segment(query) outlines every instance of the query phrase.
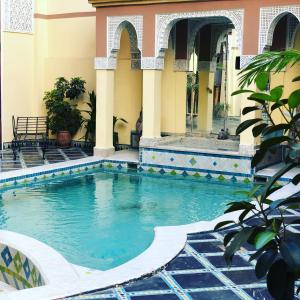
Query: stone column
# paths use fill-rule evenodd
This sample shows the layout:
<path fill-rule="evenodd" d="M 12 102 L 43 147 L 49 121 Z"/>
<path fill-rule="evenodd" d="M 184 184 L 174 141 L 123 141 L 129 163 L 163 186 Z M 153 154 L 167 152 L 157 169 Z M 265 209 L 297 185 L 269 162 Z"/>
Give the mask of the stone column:
<path fill-rule="evenodd" d="M 114 92 L 114 77 L 115 69 L 98 69 L 96 72 L 96 90 L 97 100 L 96 123 L 96 145 L 94 149 L 94 155 L 104 156 L 108 156 L 114 153 L 115 150 L 113 146 L 113 114 Z"/>
<path fill-rule="evenodd" d="M 205 133 L 210 133 L 212 130 L 212 126 L 213 104 L 213 94 L 215 75 L 215 63 L 208 61 L 200 61 L 198 69 L 199 73 L 199 84 L 198 107 L 198 130 Z"/>
<path fill-rule="evenodd" d="M 143 132 L 142 136 L 143 140 L 161 138 L 161 89 L 162 71 L 153 69 L 144 69 L 143 72 Z"/>
<path fill-rule="evenodd" d="M 260 138 L 257 138 L 253 137 L 252 130 L 252 126 L 245 131 L 240 134 L 240 140 L 239 151 L 241 154 L 250 155 L 254 155 L 256 147 L 260 142 Z M 241 111 L 242 113 L 243 108 L 249 106 L 254 106 L 255 102 L 251 100 L 248 100 L 249 94 L 241 94 L 239 95 L 234 97 L 236 101 L 240 101 L 241 105 Z M 254 118 L 260 118 L 261 116 L 261 112 L 262 111 L 258 110 L 244 115 L 241 113 L 241 123 L 245 121 L 246 120 Z M 252 84 L 246 88 L 252 90 L 256 91 L 256 86 L 255 84 Z"/>

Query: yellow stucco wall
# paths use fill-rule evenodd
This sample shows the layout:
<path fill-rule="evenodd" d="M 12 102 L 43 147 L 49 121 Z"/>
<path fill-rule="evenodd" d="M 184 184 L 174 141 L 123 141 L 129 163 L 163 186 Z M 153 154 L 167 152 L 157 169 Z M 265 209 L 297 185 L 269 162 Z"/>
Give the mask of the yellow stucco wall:
<path fill-rule="evenodd" d="M 11 141 L 12 135 L 12 120 L 11 122 L 12 115 L 31 115 L 35 105 L 33 100 L 34 96 L 33 89 L 34 91 L 34 83 L 33 79 L 34 73 L 34 37 L 30 35 L 2 32 L 2 45 L 1 49 L 2 53 L 2 130 L 3 141 Z"/>
<path fill-rule="evenodd" d="M 297 64 L 293 66 L 287 67 L 286 71 L 281 72 L 274 74 L 272 74 L 271 79 L 271 89 L 275 87 L 280 85 L 284 85 L 285 86 L 284 93 L 283 97 L 287 97 L 295 90 L 300 88 L 300 84 L 298 80 L 298 82 L 292 82 L 292 80 L 296 77 L 300 75 L 300 63 Z M 273 113 L 274 118 L 276 123 L 284 122 L 284 118 L 283 117 L 278 110 Z M 298 29 L 295 39 L 295 42 L 294 49 L 300 50 L 300 30 Z"/>
<path fill-rule="evenodd" d="M 95 80 L 94 59 L 96 51 L 95 27 L 96 17 L 90 16 L 88 17 L 45 19 L 35 18 L 34 23 L 34 34 L 25 34 L 5 32 L 3 34 L 2 57 L 3 61 L 2 66 L 3 87 L 2 106 L 3 142 L 10 142 L 12 137 L 11 115 L 17 115 L 30 116 L 46 114 L 44 104 L 42 99 L 45 92 L 53 87 L 54 82 L 57 77 L 63 76 L 67 78 L 79 76 L 87 81 L 87 91 L 95 90 Z M 35 12 L 43 14 L 49 14 L 93 11 L 94 9 L 84 0 L 72 0 L 72 6 L 69 5 L 70 0 L 43 0 L 36 1 Z M 73 139 L 78 139 L 83 136 L 83 132 L 79 132 Z M 79 108 L 86 108 L 84 102 L 80 101 Z M 88 99 L 87 93 L 83 98 Z"/>
<path fill-rule="evenodd" d="M 162 73 L 162 100 L 161 123 L 161 131 L 169 133 L 185 133 L 186 129 L 186 92 L 187 76 L 186 72 L 174 72 L 174 54 L 173 50 L 169 49 L 165 53 L 164 69 Z"/>
<path fill-rule="evenodd" d="M 137 120 L 139 116 L 142 106 L 142 70 L 131 69 L 131 62 L 130 43 L 128 31 L 124 30 L 121 36 L 120 49 L 118 56 L 117 68 L 115 72 L 115 90 L 114 113 L 115 117 L 123 118 L 129 123 L 118 122 L 116 126 L 116 130 L 119 134 L 119 143 L 124 144 L 130 144 L 130 134 L 131 130 L 135 130 Z"/>

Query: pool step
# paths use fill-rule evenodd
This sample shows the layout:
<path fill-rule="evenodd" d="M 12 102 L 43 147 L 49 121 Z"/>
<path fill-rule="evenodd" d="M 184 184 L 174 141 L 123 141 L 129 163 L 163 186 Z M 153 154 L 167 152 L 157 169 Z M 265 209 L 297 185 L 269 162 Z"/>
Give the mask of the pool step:
<path fill-rule="evenodd" d="M 135 170 L 139 169 L 138 168 L 138 162 L 128 162 L 127 165 L 128 169 Z"/>
<path fill-rule="evenodd" d="M 254 175 L 254 183 L 259 184 L 263 184 L 267 182 L 268 178 L 265 176 L 260 176 Z"/>

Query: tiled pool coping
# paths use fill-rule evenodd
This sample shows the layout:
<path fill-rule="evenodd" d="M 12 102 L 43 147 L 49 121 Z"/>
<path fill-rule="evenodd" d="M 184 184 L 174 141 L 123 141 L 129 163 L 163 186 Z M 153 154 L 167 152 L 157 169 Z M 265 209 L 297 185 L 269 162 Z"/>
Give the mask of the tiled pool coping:
<path fill-rule="evenodd" d="M 180 253 L 185 245 L 189 234 L 212 230 L 216 223 L 229 218 L 238 220 L 238 214 L 233 213 L 230 215 L 226 215 L 209 222 L 203 221 L 187 225 L 180 226 L 160 227 L 155 228 L 155 237 L 151 246 L 138 256 L 132 260 L 116 268 L 103 272 L 70 267 L 72 271 L 65 272 L 61 264 L 45 265 L 39 271 L 44 272 L 47 279 L 47 272 L 59 272 L 59 284 L 47 284 L 47 280 L 45 280 L 46 286 L 14 292 L 0 295 L 0 299 L 52 299 L 66 297 L 71 295 L 80 294 L 121 284 L 153 273 L 164 266 Z M 83 171 L 90 167 L 99 165 L 104 163 L 122 165 L 126 165 L 128 161 L 107 161 L 100 157 L 90 157 L 74 161 L 66 162 L 57 164 L 9 172 L 0 174 L 0 184 L 13 184 L 17 181 L 22 181 L 45 176 L 45 174 L 60 174 L 64 172 L 81 169 Z M 295 194 L 300 191 L 300 186 L 296 186 L 289 184 L 276 192 L 273 196 L 274 199 L 279 199 L 282 195 L 286 196 Z M 44 251 L 38 251 L 37 247 L 35 253 L 39 253 L 40 259 L 46 261 L 43 255 Z M 27 241 L 28 249 L 33 246 L 30 241 Z M 37 259 L 32 259 L 38 266 L 40 263 Z M 13 246 L 20 247 L 19 241 Z M 25 241 L 27 237 L 21 237 Z"/>

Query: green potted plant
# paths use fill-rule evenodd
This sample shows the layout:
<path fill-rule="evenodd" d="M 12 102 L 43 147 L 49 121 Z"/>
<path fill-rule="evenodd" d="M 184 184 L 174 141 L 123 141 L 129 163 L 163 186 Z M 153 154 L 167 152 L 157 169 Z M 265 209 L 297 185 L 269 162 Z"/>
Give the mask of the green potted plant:
<path fill-rule="evenodd" d="M 73 78 L 69 81 L 62 77 L 61 77 L 56 80 L 54 85 L 54 89 L 45 93 L 44 100 L 48 111 L 47 114 L 49 122 L 49 129 L 51 130 L 52 134 L 56 134 L 57 145 L 61 147 L 69 147 L 71 143 L 73 137 L 78 131 L 82 124 L 82 118 L 80 110 L 78 110 L 75 101 L 77 99 L 85 92 L 85 81 L 78 77 Z"/>
<path fill-rule="evenodd" d="M 119 139 L 118 132 L 116 132 L 116 124 L 120 121 L 124 123 L 128 124 L 128 123 L 125 119 L 114 116 L 113 117 L 113 143 L 114 147 L 119 143 Z"/>
<path fill-rule="evenodd" d="M 89 110 L 82 111 L 88 114 L 88 117 L 84 119 L 84 127 L 86 131 L 84 137 L 85 143 L 89 142 L 93 145 L 95 145 L 96 125 L 96 95 L 94 91 L 93 91 L 89 93 L 89 99 L 90 101 L 86 103 L 88 105 L 89 109 Z"/>

